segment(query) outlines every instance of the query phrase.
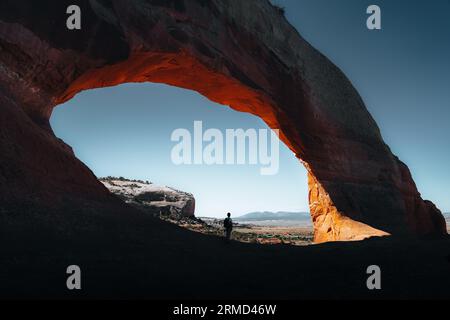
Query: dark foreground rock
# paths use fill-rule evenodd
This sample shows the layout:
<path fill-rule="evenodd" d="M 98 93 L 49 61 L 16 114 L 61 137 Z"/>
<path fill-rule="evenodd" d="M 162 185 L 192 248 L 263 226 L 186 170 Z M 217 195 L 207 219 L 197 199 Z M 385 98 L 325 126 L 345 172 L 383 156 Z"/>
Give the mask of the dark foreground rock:
<path fill-rule="evenodd" d="M 87 231 L 74 234 L 59 234 L 55 236 L 47 230 L 32 230 L 27 237 L 19 238 L 0 233 L 0 298 L 61 298 L 84 299 L 90 298 L 187 299 L 249 299 L 253 298 L 270 299 L 363 299 L 450 298 L 450 277 L 449 268 L 450 240 L 429 241 L 385 239 L 332 243 L 303 247 L 280 245 L 262 245 L 233 242 L 227 245 L 222 238 L 192 232 L 133 210 L 115 212 L 110 209 L 102 208 L 109 215 L 95 218 L 95 230 L 99 230 L 103 224 L 105 231 L 97 234 L 89 231 L 91 219 L 86 221 Z M 75 264 L 81 267 L 82 273 L 82 291 L 70 291 L 66 289 L 66 267 Z M 382 271 L 382 291 L 369 291 L 366 286 L 367 267 L 374 264 L 380 266 Z M 92 212 L 85 212 L 68 207 L 65 212 L 45 212 L 54 216 L 64 214 L 69 217 L 78 217 L 68 222 L 89 219 Z M 117 217 L 128 217 L 125 222 Z"/>

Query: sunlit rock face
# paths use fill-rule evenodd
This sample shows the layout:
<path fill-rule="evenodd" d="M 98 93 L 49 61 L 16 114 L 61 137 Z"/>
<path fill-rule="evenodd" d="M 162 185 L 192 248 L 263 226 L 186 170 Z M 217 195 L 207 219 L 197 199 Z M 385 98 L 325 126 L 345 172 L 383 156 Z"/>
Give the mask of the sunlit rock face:
<path fill-rule="evenodd" d="M 337 240 L 354 240 L 389 234 L 441 235 L 446 233 L 445 222 L 439 210 L 430 202 L 422 200 L 406 165 L 396 158 L 384 142 L 377 126 L 354 87 L 339 69 L 304 40 L 277 9 L 265 0 L 165 0 L 105 0 L 63 1 L 2 0 L 0 4 L 0 194 L 3 213 L 18 210 L 18 204 L 26 200 L 37 206 L 58 206 L 58 199 L 71 199 L 75 202 L 110 201 L 109 193 L 96 179 L 89 169 L 76 159 L 70 148 L 54 136 L 48 123 L 53 109 L 82 90 L 133 82 L 158 82 L 194 90 L 214 101 L 261 117 L 270 127 L 280 129 L 280 137 L 304 164 L 309 172 L 310 204 L 317 242 Z M 66 30 L 66 7 L 77 3 L 82 11 L 82 31 Z"/>
<path fill-rule="evenodd" d="M 117 196 L 127 203 L 138 209 L 155 217 L 168 218 L 178 220 L 184 218 L 195 218 L 195 199 L 193 195 L 188 193 L 165 186 L 159 186 L 149 182 L 140 181 L 121 178 L 108 177 L 99 179 L 102 183 L 109 191 Z"/>

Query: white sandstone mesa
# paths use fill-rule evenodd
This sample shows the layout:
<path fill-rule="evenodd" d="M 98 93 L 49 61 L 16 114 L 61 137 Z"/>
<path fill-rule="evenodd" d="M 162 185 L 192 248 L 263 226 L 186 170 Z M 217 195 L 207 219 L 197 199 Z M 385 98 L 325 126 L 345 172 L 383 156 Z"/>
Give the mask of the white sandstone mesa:
<path fill-rule="evenodd" d="M 194 217 L 195 211 L 195 200 L 192 194 L 174 189 L 166 186 L 159 186 L 149 182 L 134 180 L 130 180 L 122 178 L 114 178 L 111 177 L 99 179 L 108 190 L 119 197 L 127 203 L 132 205 L 146 212 L 156 216 L 164 216 L 177 218 L 190 217 Z"/>

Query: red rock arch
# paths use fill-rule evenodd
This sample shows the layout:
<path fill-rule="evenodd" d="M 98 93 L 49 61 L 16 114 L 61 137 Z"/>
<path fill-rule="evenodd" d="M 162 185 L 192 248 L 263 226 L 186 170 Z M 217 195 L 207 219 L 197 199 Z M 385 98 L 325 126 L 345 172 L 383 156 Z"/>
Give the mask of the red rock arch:
<path fill-rule="evenodd" d="M 354 87 L 338 68 L 308 44 L 275 8 L 266 0 L 231 1 L 169 0 L 164 1 L 146 0 L 125 1 L 121 0 L 65 1 L 43 1 L 39 8 L 30 1 L 4 0 L 0 6 L 0 67 L 3 71 L 0 77 L 1 132 L 0 145 L 3 156 L 0 163 L 0 188 L 5 205 L 10 208 L 27 197 L 40 206 L 45 206 L 60 195 L 81 201 L 109 201 L 107 193 L 87 168 L 75 158 L 69 147 L 54 137 L 48 122 L 53 108 L 83 90 L 132 82 L 158 82 L 194 90 L 216 102 L 261 117 L 270 127 L 280 129 L 280 137 L 305 165 L 309 173 L 309 199 L 317 242 L 336 240 L 356 240 L 371 236 L 394 234 L 438 235 L 445 234 L 445 222 L 439 210 L 430 202 L 422 200 L 406 165 L 396 158 L 384 142 L 377 126 Z M 69 31 L 52 25 L 65 26 L 65 7 L 76 2 L 83 11 L 82 31 Z"/>

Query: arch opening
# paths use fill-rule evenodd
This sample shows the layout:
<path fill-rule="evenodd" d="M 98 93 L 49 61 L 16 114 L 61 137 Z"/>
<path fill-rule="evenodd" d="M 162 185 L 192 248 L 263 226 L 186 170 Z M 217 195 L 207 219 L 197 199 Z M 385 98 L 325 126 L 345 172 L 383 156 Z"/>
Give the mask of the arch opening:
<path fill-rule="evenodd" d="M 229 78 L 225 75 L 209 69 L 188 54 L 183 52 L 178 54 L 153 53 L 139 54 L 131 57 L 125 62 L 93 70 L 76 80 L 65 92 L 58 101 L 58 105 L 73 98 L 77 93 L 88 90 L 115 86 L 128 83 L 158 83 L 190 90 L 198 93 L 215 103 L 228 106 L 232 109 L 240 112 L 249 113 L 260 118 L 271 128 L 279 131 L 279 136 L 282 142 L 286 144 L 307 170 L 309 194 L 308 195 L 311 213 L 311 218 L 314 224 L 314 242 L 321 242 L 338 239 L 341 235 L 341 229 L 349 229 L 350 237 L 345 240 L 361 240 L 367 237 L 388 235 L 388 233 L 357 221 L 357 217 L 351 220 L 341 215 L 331 199 L 311 172 L 309 164 L 301 158 L 301 148 L 297 145 L 292 144 L 292 140 L 287 138 L 279 120 L 280 114 L 276 114 L 276 103 L 269 95 L 261 93 L 257 87 L 248 87 L 249 83 L 241 82 L 246 80 L 244 75 L 240 75 L 239 81 Z M 352 226 L 346 226 L 348 221 Z"/>
<path fill-rule="evenodd" d="M 192 194 L 197 219 L 181 218 L 184 214 L 191 214 L 190 203 L 181 201 L 180 214 L 169 215 L 178 208 L 159 201 L 153 202 L 161 207 L 160 213 L 165 220 L 205 233 L 223 235 L 216 219 L 222 219 L 228 211 L 242 226 L 236 230 L 234 238 L 240 241 L 261 242 L 268 241 L 266 236 L 271 235 L 271 243 L 279 242 L 303 245 L 309 243 L 312 235 L 312 226 L 309 214 L 306 170 L 288 148 L 282 144 L 272 144 L 270 139 L 258 140 L 253 147 L 246 136 L 245 162 L 240 164 L 236 162 L 215 164 L 175 164 L 171 156 L 174 147 L 179 143 L 171 140 L 172 134 L 178 130 L 188 130 L 194 140 L 194 123 L 202 122 L 202 136 L 209 130 L 219 131 L 225 139 L 227 130 L 243 129 L 247 132 L 270 136 L 270 130 L 258 117 L 235 111 L 220 105 L 216 105 L 195 92 L 159 84 L 144 83 L 140 84 L 128 84 L 107 88 L 85 91 L 68 102 L 55 108 L 51 118 L 51 126 L 56 135 L 72 146 L 76 156 L 88 166 L 97 177 L 124 177 L 130 180 L 150 181 L 155 189 L 165 190 L 165 185 L 179 191 L 181 196 L 184 192 Z M 268 155 L 278 158 L 276 171 L 263 175 L 261 169 L 269 164 L 260 162 L 250 163 L 251 153 L 257 155 L 263 142 L 267 144 Z M 135 203 L 132 191 L 125 188 L 117 190 L 114 185 L 122 181 L 110 178 L 102 181 L 110 190 L 131 203 Z M 243 227 L 250 221 L 238 217 L 252 213 L 251 227 Z M 148 212 L 157 211 L 155 206 L 146 201 Z M 225 160 L 227 150 L 226 141 L 223 141 L 222 153 Z M 237 157 L 235 137 L 233 152 L 234 161 Z M 203 141 L 202 153 L 210 142 Z M 268 222 L 271 215 L 281 220 Z M 190 142 L 190 155 L 194 148 Z M 123 182 L 129 186 L 137 183 Z M 123 191 L 128 194 L 124 198 Z"/>

